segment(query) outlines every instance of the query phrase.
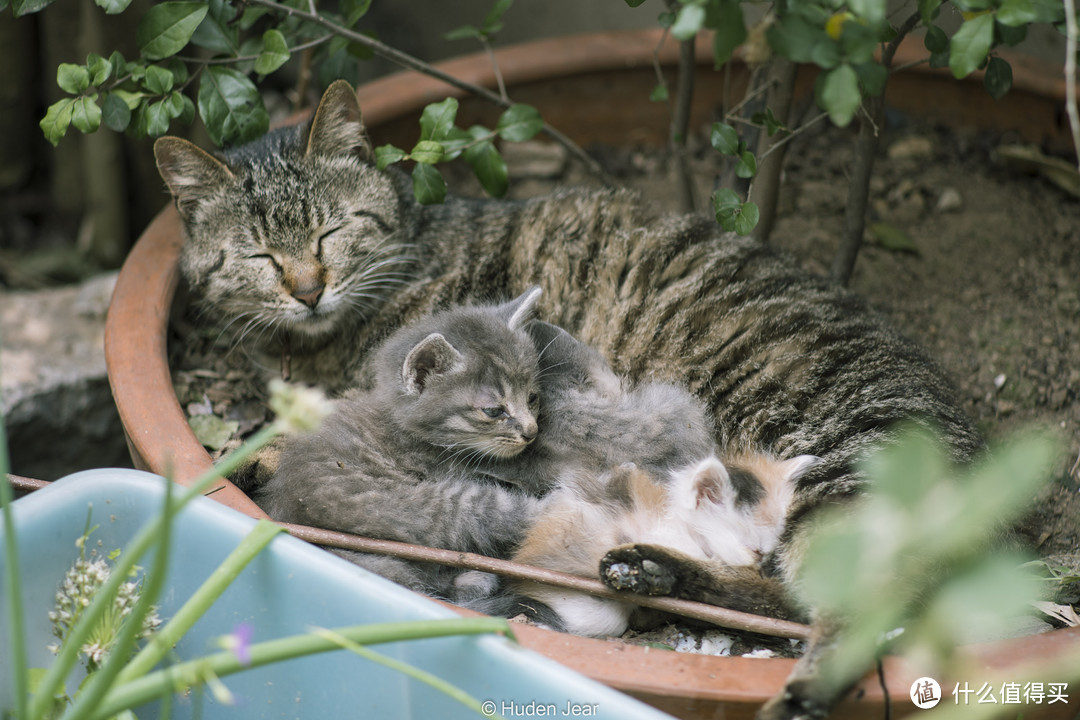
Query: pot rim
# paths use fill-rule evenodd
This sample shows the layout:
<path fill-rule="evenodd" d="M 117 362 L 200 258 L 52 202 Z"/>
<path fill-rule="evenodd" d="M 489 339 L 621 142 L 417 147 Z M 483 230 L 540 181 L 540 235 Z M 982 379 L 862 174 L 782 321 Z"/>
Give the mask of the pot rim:
<path fill-rule="evenodd" d="M 172 204 L 159 213 L 136 242 L 119 274 L 106 322 L 105 353 L 109 380 L 135 466 L 187 484 L 214 465 L 192 432 L 173 389 L 167 360 L 166 333 L 170 310 L 179 282 L 179 253 L 183 241 L 179 216 Z M 615 688 L 687 716 L 714 716 L 703 704 L 726 703 L 749 715 L 782 687 L 795 660 L 666 653 L 650 648 L 564 634 L 531 626 L 514 628 L 523 645 Z M 659 46 L 660 29 L 594 33 L 527 42 L 497 50 L 497 61 L 507 85 L 591 72 L 652 66 L 654 51 L 664 65 L 677 63 L 679 45 L 671 39 Z M 365 84 L 356 89 L 367 126 L 388 123 L 449 95 L 462 96 L 464 92 L 416 72 L 406 70 Z M 1080 627 L 1017 639 L 973 646 L 966 649 L 983 668 L 1004 668 L 1024 657 L 1046 658 L 1080 642 Z M 1054 98 L 1064 98 L 1064 80 L 1058 83 L 1035 60 L 1011 55 L 1015 84 Z M 481 52 L 437 63 L 441 70 L 484 87 L 496 87 L 490 57 Z M 835 717 L 861 717 L 884 706 L 884 694 L 875 674 L 866 678 L 836 710 Z M 899 658 L 884 659 L 891 698 L 905 698 L 912 681 L 921 675 Z M 253 518 L 267 515 L 233 484 L 223 478 L 212 498 Z M 911 42 L 903 43 L 896 56 L 898 66 L 926 55 Z M 711 38 L 698 35 L 696 50 L 699 63 L 711 63 Z M 938 74 L 943 71 L 919 66 L 905 71 Z M 654 662 L 659 652 L 664 661 Z"/>

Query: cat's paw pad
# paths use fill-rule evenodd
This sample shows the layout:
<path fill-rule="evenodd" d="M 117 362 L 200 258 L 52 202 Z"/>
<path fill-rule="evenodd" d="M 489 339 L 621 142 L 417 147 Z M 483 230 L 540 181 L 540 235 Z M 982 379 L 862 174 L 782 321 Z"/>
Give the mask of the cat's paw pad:
<path fill-rule="evenodd" d="M 601 578 L 610 588 L 647 595 L 670 595 L 674 588 L 676 578 L 668 569 L 659 563 L 642 556 L 636 547 L 612 549 L 602 560 L 600 570 Z"/>

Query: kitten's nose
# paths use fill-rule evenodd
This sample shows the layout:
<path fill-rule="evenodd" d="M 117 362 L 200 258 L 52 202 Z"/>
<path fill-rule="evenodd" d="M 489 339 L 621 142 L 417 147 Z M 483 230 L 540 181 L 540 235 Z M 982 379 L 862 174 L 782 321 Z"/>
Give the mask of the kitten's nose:
<path fill-rule="evenodd" d="M 528 443 L 533 441 L 537 435 L 538 431 L 538 427 L 536 421 L 532 419 L 530 419 L 520 425 L 520 433 L 523 439 Z"/>
<path fill-rule="evenodd" d="M 296 288 L 292 295 L 295 299 L 312 308 L 316 306 L 326 286 L 320 282 L 311 284 Z"/>

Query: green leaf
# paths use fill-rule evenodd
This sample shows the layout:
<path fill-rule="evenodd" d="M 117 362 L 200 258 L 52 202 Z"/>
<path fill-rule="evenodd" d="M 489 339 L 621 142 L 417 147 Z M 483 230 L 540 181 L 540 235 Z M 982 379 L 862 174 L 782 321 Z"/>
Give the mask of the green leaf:
<path fill-rule="evenodd" d="M 811 53 L 810 61 L 822 68 L 827 70 L 835 67 L 840 64 L 842 57 L 841 46 L 830 38 L 825 38 L 827 39 L 815 45 Z"/>
<path fill-rule="evenodd" d="M 1027 38 L 1028 25 L 1021 25 L 1016 27 L 1012 27 L 999 23 L 995 23 L 995 43 L 1000 42 L 1011 47 L 1019 44 Z"/>
<path fill-rule="evenodd" d="M 488 36 L 492 35 L 502 29 L 502 17 L 507 10 L 511 7 L 513 0 L 496 0 L 492 8 L 485 17 L 481 26 L 481 32 Z"/>
<path fill-rule="evenodd" d="M 419 140 L 409 154 L 409 157 L 418 163 L 432 165 L 436 164 L 442 160 L 444 155 L 444 150 L 443 146 L 440 142 L 429 140 Z"/>
<path fill-rule="evenodd" d="M 949 64 L 950 52 L 946 50 L 944 51 L 931 53 L 928 64 L 932 68 L 946 68 Z"/>
<path fill-rule="evenodd" d="M 217 145 L 245 143 L 265 133 L 269 126 L 269 119 L 261 97 L 251 80 L 234 69 L 212 64 L 204 69 L 198 93 L 198 109 L 212 141 Z"/>
<path fill-rule="evenodd" d="M 929 26 L 937 18 L 940 13 L 940 7 L 943 0 L 918 0 L 917 5 L 923 24 Z"/>
<path fill-rule="evenodd" d="M 118 132 L 123 132 L 129 125 L 131 118 L 131 110 L 123 98 L 114 91 L 105 95 L 102 105 L 102 122 L 111 130 Z"/>
<path fill-rule="evenodd" d="M 954 76 L 959 79 L 965 77 L 975 70 L 985 61 L 993 40 L 994 19 L 992 14 L 983 14 L 965 22 L 952 37 L 949 66 Z"/>
<path fill-rule="evenodd" d="M 76 98 L 65 98 L 50 106 L 47 111 L 46 116 L 38 123 L 46 138 L 52 145 L 56 146 L 65 134 L 71 122 L 73 109 Z"/>
<path fill-rule="evenodd" d="M 54 2 L 54 0 L 12 0 L 11 3 L 14 17 L 19 17 L 24 15 L 38 12 Z"/>
<path fill-rule="evenodd" d="M 207 414 L 190 416 L 188 422 L 200 444 L 212 450 L 221 449 L 238 429 L 240 424 L 236 421 L 227 421 L 215 415 Z"/>
<path fill-rule="evenodd" d="M 108 60 L 101 56 L 94 53 L 90 53 L 87 58 L 86 66 L 90 76 L 90 85 L 95 86 L 99 86 L 105 82 L 112 74 L 113 67 Z"/>
<path fill-rule="evenodd" d="M 939 27 L 935 25 L 929 25 L 924 38 L 924 46 L 931 52 L 943 52 L 949 49 L 949 39 L 945 32 Z"/>
<path fill-rule="evenodd" d="M 759 207 L 754 203 L 749 201 L 742 204 L 740 211 L 735 219 L 735 232 L 741 236 L 745 236 L 751 233 L 758 223 L 760 215 Z"/>
<path fill-rule="evenodd" d="M 185 46 L 198 26 L 208 14 L 209 6 L 201 2 L 167 2 L 157 5 L 152 5 L 141 18 L 136 33 L 136 41 L 144 57 L 153 60 L 159 60 L 175 54 Z"/>
<path fill-rule="evenodd" d="M 888 71 L 885 67 L 874 61 L 871 61 L 854 66 L 861 85 L 867 95 L 877 96 L 881 95 L 884 91 L 888 76 Z"/>
<path fill-rule="evenodd" d="M 500 137 L 510 142 L 521 142 L 532 138 L 544 128 L 544 122 L 540 114 L 534 107 L 524 104 L 514 104 L 499 117 L 495 129 Z"/>
<path fill-rule="evenodd" d="M 646 0 L 624 0 L 629 7 L 634 8 L 640 6 Z"/>
<path fill-rule="evenodd" d="M 866 21 L 870 25 L 876 25 L 884 21 L 886 10 L 886 4 L 884 0 L 848 0 L 847 4 L 850 10 L 859 18 Z"/>
<path fill-rule="evenodd" d="M 318 75 L 320 84 L 325 87 L 335 80 L 340 78 L 346 80 L 355 86 L 359 78 L 359 70 L 356 60 L 345 48 L 336 52 L 330 53 L 319 65 Z"/>
<path fill-rule="evenodd" d="M 345 18 L 345 27 L 353 27 L 368 11 L 371 4 L 371 0 L 342 0 L 340 3 L 340 9 Z"/>
<path fill-rule="evenodd" d="M 669 94 L 667 86 L 663 84 L 657 84 L 650 94 L 649 99 L 652 102 L 666 102 L 669 98 Z"/>
<path fill-rule="evenodd" d="M 1013 76 L 1011 65 L 1000 57 L 991 57 L 987 66 L 984 76 L 984 86 L 988 93 L 995 99 L 999 99 L 1008 93 L 1012 86 Z"/>
<path fill-rule="evenodd" d="M 443 155 L 442 162 L 448 162 L 460 156 L 462 152 L 475 139 L 471 134 L 455 126 L 450 131 L 445 139 L 441 141 L 443 148 Z M 480 128 L 482 137 L 490 138 L 495 136 L 484 128 Z"/>
<path fill-rule="evenodd" d="M 144 96 L 142 93 L 135 93 L 120 89 L 117 89 L 110 91 L 109 95 L 117 97 L 124 102 L 128 109 L 132 111 L 140 105 Z"/>
<path fill-rule="evenodd" d="M 438 204 L 443 202 L 446 194 L 446 184 L 438 170 L 433 165 L 418 163 L 414 168 L 412 174 L 413 189 L 416 200 L 422 204 Z"/>
<path fill-rule="evenodd" d="M 163 104 L 167 111 L 170 119 L 181 118 L 185 111 L 185 96 L 178 91 L 173 91 L 167 97 L 163 98 Z"/>
<path fill-rule="evenodd" d="M 375 149 L 376 161 L 376 166 L 379 171 L 383 170 L 390 165 L 406 158 L 407 154 L 405 151 L 390 144 L 386 144 Z"/>
<path fill-rule="evenodd" d="M 742 44 L 747 39 L 747 31 L 741 5 L 737 0 L 719 0 L 721 1 L 708 7 L 715 9 L 708 16 L 708 26 L 714 29 L 713 48 L 714 67 L 718 69 L 730 60 L 736 48 Z"/>
<path fill-rule="evenodd" d="M 825 110 L 834 124 L 840 127 L 845 127 L 850 123 L 861 102 L 861 96 L 858 85 L 858 75 L 850 65 L 845 64 L 829 71 L 824 80 L 821 91 L 821 100 Z"/>
<path fill-rule="evenodd" d="M 72 109 L 72 115 L 71 124 L 84 133 L 91 133 L 96 131 L 100 127 L 102 116 L 102 111 L 95 98 L 88 97 L 83 97 L 77 98 Z"/>
<path fill-rule="evenodd" d="M 797 14 L 788 14 L 768 29 L 766 35 L 769 44 L 776 53 L 795 62 L 811 62 L 815 47 L 820 44 L 833 42 L 822 27 L 812 25 L 806 20 Z"/>
<path fill-rule="evenodd" d="M 669 29 L 674 25 L 676 18 L 676 13 L 666 11 L 659 14 L 657 20 L 659 26 L 663 29 Z"/>
<path fill-rule="evenodd" d="M 191 98 L 186 95 L 181 94 L 181 98 L 183 106 L 182 111 L 178 117 L 181 122 L 189 126 L 193 122 L 195 115 L 195 105 Z"/>
<path fill-rule="evenodd" d="M 745 149 L 739 156 L 739 162 L 736 167 L 735 172 L 738 177 L 743 178 L 752 178 L 756 173 L 756 159 L 753 153 Z"/>
<path fill-rule="evenodd" d="M 681 41 L 691 39 L 703 28 L 706 14 L 705 8 L 700 5 L 687 4 L 682 6 L 678 12 L 675 22 L 671 28 L 671 35 Z"/>
<path fill-rule="evenodd" d="M 198 25 L 191 37 L 190 42 L 201 47 L 230 56 L 237 56 L 239 49 L 239 29 L 234 22 L 237 12 L 236 8 L 226 0 L 210 0 L 208 4 L 209 11 L 205 18 Z"/>
<path fill-rule="evenodd" d="M 869 230 L 880 246 L 885 249 L 894 252 L 904 252 L 919 255 L 920 250 L 908 233 L 898 227 L 885 223 L 875 223 L 870 226 Z"/>
<path fill-rule="evenodd" d="M 147 67 L 144 83 L 147 89 L 154 95 L 164 95 L 168 93 L 172 90 L 174 83 L 174 78 L 172 73 L 164 68 L 154 65 Z"/>
<path fill-rule="evenodd" d="M 289 60 L 290 52 L 284 35 L 278 29 L 269 29 L 263 35 L 263 49 L 255 60 L 254 67 L 255 72 L 262 76 L 268 75 L 278 69 Z"/>
<path fill-rule="evenodd" d="M 464 153 L 464 158 L 471 168 L 484 189 L 491 197 L 500 197 L 504 196 L 509 186 L 507 164 L 492 142 L 482 142 L 467 149 Z"/>
<path fill-rule="evenodd" d="M 90 74 L 86 68 L 82 66 L 68 63 L 62 63 L 58 66 L 57 73 L 57 83 L 60 88 L 66 92 L 72 94 L 80 94 L 88 88 L 90 83 Z"/>
<path fill-rule="evenodd" d="M 757 125 L 763 126 L 766 130 L 768 136 L 772 138 L 779 130 L 785 129 L 783 125 L 775 116 L 771 108 L 767 108 L 762 112 L 754 113 L 751 118 L 751 122 Z"/>
<path fill-rule="evenodd" d="M 1006 26 L 1015 27 L 1035 22 L 1038 16 L 1031 0 L 1004 0 L 996 13 L 996 21 Z"/>
<path fill-rule="evenodd" d="M 742 209 L 742 200 L 734 191 L 728 188 L 720 188 L 712 196 L 716 221 L 727 231 L 735 231 L 736 216 Z"/>
<path fill-rule="evenodd" d="M 1030 0 L 1035 14 L 1035 18 L 1033 22 L 1040 23 L 1055 23 L 1063 21 L 1065 17 L 1064 4 L 1059 0 Z"/>
<path fill-rule="evenodd" d="M 126 70 L 127 64 L 123 54 L 118 51 L 115 51 L 110 55 L 108 60 L 112 68 L 111 75 L 115 77 L 120 77 L 126 74 Z"/>
<path fill-rule="evenodd" d="M 468 39 L 484 40 L 484 35 L 479 29 L 472 25 L 465 25 L 446 32 L 443 36 L 444 39 L 452 41 Z"/>
<path fill-rule="evenodd" d="M 95 0 L 95 3 L 104 10 L 106 14 L 112 15 L 122 13 L 130 4 L 132 0 Z"/>
<path fill-rule="evenodd" d="M 146 107 L 144 120 L 145 124 L 144 128 L 147 135 L 151 137 L 158 137 L 168 132 L 169 124 L 172 119 L 169 110 L 169 104 L 163 99 L 151 104 Z"/>
<path fill-rule="evenodd" d="M 459 105 L 458 100 L 451 97 L 440 102 L 427 105 L 424 109 L 420 118 L 421 140 L 427 140 L 439 142 L 447 138 L 454 124 Z"/>
<path fill-rule="evenodd" d="M 738 134 L 734 127 L 726 123 L 718 122 L 714 122 L 710 134 L 710 143 L 713 148 L 725 155 L 736 155 L 739 151 L 739 139 Z"/>

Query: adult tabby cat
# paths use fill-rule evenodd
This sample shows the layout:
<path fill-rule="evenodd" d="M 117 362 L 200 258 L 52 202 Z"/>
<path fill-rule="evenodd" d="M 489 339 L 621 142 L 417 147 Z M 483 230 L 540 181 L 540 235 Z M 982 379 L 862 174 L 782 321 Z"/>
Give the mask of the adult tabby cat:
<path fill-rule="evenodd" d="M 395 170 L 377 171 L 353 89 L 341 81 L 329 87 L 310 123 L 274 132 L 217 160 L 186 141 L 164 137 L 154 145 L 160 171 L 176 199 L 187 236 L 180 266 L 206 317 L 223 326 L 238 326 L 272 352 L 291 347 L 296 376 L 336 389 L 366 378 L 361 368 L 371 349 L 392 329 L 454 303 L 520 293 L 534 284 L 543 288 L 540 314 L 604 353 L 618 373 L 633 381 L 660 380 L 687 386 L 708 405 L 720 447 L 763 449 L 782 459 L 810 453 L 822 459 L 799 479 L 781 540 L 763 566 L 792 584 L 816 509 L 859 494 L 863 486 L 858 460 L 891 438 L 899 420 L 930 424 L 957 461 L 968 461 L 983 447 L 980 438 L 955 404 L 949 383 L 921 350 L 889 328 L 854 295 L 804 271 L 790 259 L 755 240 L 723 232 L 709 216 L 657 214 L 632 193 L 614 190 L 567 190 L 520 202 L 450 198 L 441 206 L 420 206 L 412 196 L 408 178 Z M 816 668 L 830 647 L 828 626 L 822 625 L 780 695 L 762 710 L 767 717 L 825 714 L 846 688 L 822 684 Z"/>

